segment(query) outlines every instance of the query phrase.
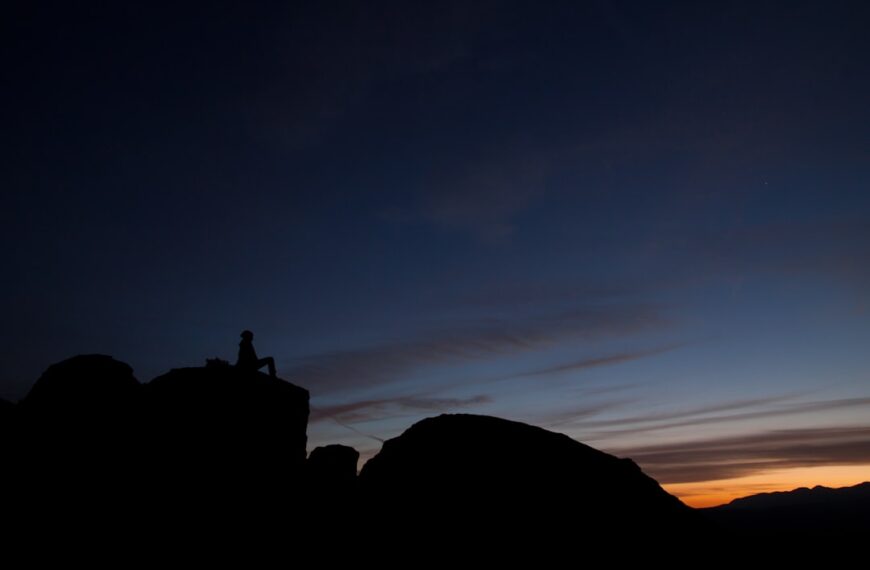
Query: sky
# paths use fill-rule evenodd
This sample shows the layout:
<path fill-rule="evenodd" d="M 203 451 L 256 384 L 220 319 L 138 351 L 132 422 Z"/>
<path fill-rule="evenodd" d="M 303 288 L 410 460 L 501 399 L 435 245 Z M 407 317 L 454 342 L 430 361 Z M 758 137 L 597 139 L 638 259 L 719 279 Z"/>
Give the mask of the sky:
<path fill-rule="evenodd" d="M 745 494 L 820 484 L 838 487 L 870 479 L 870 110 L 870 9 L 865 2 L 623 2 L 446 2 L 85 3 L 12 1 L 0 21 L 2 240 L 0 396 L 17 401 L 50 364 L 80 353 L 108 353 L 130 364 L 143 383 L 175 367 L 203 365 L 206 358 L 235 360 L 240 331 L 251 329 L 259 356 L 274 355 L 280 376 L 311 391 L 309 448 L 333 442 L 353 445 L 367 458 L 417 420 L 444 412 L 491 414 L 539 425 L 634 461 L 671 491 L 695 506 L 717 504 Z"/>

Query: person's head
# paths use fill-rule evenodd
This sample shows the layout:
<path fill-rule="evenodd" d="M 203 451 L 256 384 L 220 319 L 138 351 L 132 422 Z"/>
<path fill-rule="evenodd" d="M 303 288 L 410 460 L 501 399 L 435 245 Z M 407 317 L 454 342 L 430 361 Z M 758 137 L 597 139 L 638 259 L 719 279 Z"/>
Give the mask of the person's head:
<path fill-rule="evenodd" d="M 242 339 L 249 342 L 253 340 L 254 335 L 253 334 L 250 330 L 244 330 L 240 335 Z"/>

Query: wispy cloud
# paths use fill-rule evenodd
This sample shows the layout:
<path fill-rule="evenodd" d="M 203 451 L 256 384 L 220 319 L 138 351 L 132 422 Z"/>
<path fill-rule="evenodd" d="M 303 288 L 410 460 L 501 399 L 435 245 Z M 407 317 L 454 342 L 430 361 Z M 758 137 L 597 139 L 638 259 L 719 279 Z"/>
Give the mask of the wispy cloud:
<path fill-rule="evenodd" d="M 870 426 L 851 426 L 846 427 L 775 430 L 753 435 L 719 438 L 698 441 L 610 450 L 618 455 L 631 458 L 640 464 L 642 468 L 662 483 L 687 483 L 740 477 L 767 470 L 830 465 L 870 464 Z"/>
<path fill-rule="evenodd" d="M 596 416 L 600 414 L 627 405 L 635 400 L 627 399 L 619 399 L 609 400 L 576 406 L 569 409 L 564 409 L 560 411 L 547 413 L 545 417 L 536 423 L 552 428 L 558 427 L 575 422 L 579 419 Z"/>
<path fill-rule="evenodd" d="M 620 435 L 702 425 L 739 422 L 764 418 L 812 413 L 839 409 L 865 407 L 870 406 L 870 398 L 852 398 L 785 404 L 781 403 L 795 396 L 778 397 L 744 400 L 688 410 L 594 421 L 580 421 L 574 425 L 580 429 L 624 426 L 626 428 L 595 434 L 599 437 L 606 435 Z M 762 409 L 730 414 L 718 414 L 716 413 L 758 407 Z"/>
<path fill-rule="evenodd" d="M 680 348 L 685 344 L 675 344 L 653 349 L 619 353 L 610 355 L 582 359 L 559 365 L 532 370 L 507 377 L 505 378 L 519 378 L 536 377 L 569 372 L 581 371 L 586 369 L 623 363 L 658 355 Z"/>
<path fill-rule="evenodd" d="M 499 282 L 497 287 L 487 286 L 465 293 L 450 301 L 455 305 L 471 309 L 504 310 L 516 310 L 516 308 L 538 307 L 544 304 L 562 305 L 575 303 L 608 302 L 633 296 L 645 295 L 657 288 L 658 284 L 647 281 L 642 287 L 636 284 L 619 283 L 602 280 L 596 283 L 582 282 L 561 282 L 531 280 L 527 282 Z"/>
<path fill-rule="evenodd" d="M 367 347 L 329 352 L 309 357 L 283 368 L 285 377 L 294 382 L 316 388 L 321 394 L 336 390 L 371 387 L 404 379 L 419 368 L 493 357 L 518 354 L 550 347 L 569 340 L 591 340 L 628 335 L 646 330 L 665 327 L 670 323 L 655 307 L 648 305 L 635 305 L 568 310 L 552 315 L 507 321 L 498 319 L 486 320 L 474 326 L 434 332 L 411 340 L 385 343 Z"/>
<path fill-rule="evenodd" d="M 382 418 L 397 411 L 434 412 L 444 412 L 454 409 L 489 403 L 493 399 L 486 395 L 478 395 L 468 398 L 441 398 L 421 396 L 407 396 L 391 398 L 363 400 L 336 405 L 312 407 L 311 418 L 312 422 L 328 419 L 336 419 L 346 423 L 358 422 Z"/>
<path fill-rule="evenodd" d="M 686 409 L 674 410 L 615 418 L 611 419 L 583 422 L 582 427 L 592 428 L 609 427 L 627 427 L 642 424 L 658 424 L 670 426 L 673 421 L 690 418 L 708 419 L 703 417 L 715 413 L 749 409 L 785 401 L 795 398 L 795 395 L 782 395 L 770 397 L 745 399 L 724 402 L 719 404 L 692 407 Z"/>
<path fill-rule="evenodd" d="M 415 418 L 419 419 L 433 413 L 442 413 L 486 404 L 492 401 L 491 397 L 482 394 L 466 398 L 453 398 L 433 397 L 420 395 L 378 399 L 370 399 L 325 406 L 312 406 L 309 426 L 315 430 L 323 426 L 323 422 L 333 422 L 365 439 L 384 443 L 383 434 L 376 434 L 361 428 L 357 425 L 366 422 L 380 422 L 400 417 L 408 419 L 409 423 Z M 364 457 L 369 457 L 378 451 L 363 443 L 361 448 L 357 445 Z M 392 432 L 394 428 L 386 431 Z"/>

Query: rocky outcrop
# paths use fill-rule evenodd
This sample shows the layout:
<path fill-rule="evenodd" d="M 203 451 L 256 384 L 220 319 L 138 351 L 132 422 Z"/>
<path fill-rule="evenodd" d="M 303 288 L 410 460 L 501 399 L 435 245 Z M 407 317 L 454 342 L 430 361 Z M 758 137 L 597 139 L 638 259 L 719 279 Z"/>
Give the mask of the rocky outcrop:
<path fill-rule="evenodd" d="M 437 542 L 442 554 L 505 554 L 500 560 L 509 560 L 512 552 L 503 545 L 537 548 L 558 543 L 551 551 L 565 554 L 578 534 L 589 540 L 616 536 L 635 537 L 678 533 L 683 537 L 696 536 L 704 521 L 629 461 L 605 454 L 562 435 L 520 423 L 487 416 L 447 415 L 423 420 L 383 446 L 356 477 L 358 452 L 337 444 L 316 449 L 305 459 L 309 392 L 280 379 L 218 363 L 201 368 L 180 368 L 140 385 L 129 366 L 104 355 L 80 356 L 50 367 L 20 404 L 0 405 L 0 421 L 12 426 L 9 468 L 2 472 L 6 487 L 18 490 L 9 512 L 41 517 L 40 513 L 66 513 L 73 525 L 82 512 L 110 527 L 114 521 L 148 521 L 181 534 L 191 527 L 217 533 L 256 529 L 257 537 L 281 520 L 279 532 L 307 536 L 329 527 L 330 536 L 363 545 L 391 534 L 407 548 L 430 549 Z M 352 521 L 360 513 L 373 513 L 375 518 L 360 525 Z"/>
<path fill-rule="evenodd" d="M 18 435 L 17 431 L 17 419 L 19 406 L 4 399 L 0 399 L 0 431 L 4 436 L 4 441 L 0 449 L 0 453 L 4 453 L 9 454 L 16 447 Z"/>
<path fill-rule="evenodd" d="M 357 476 L 357 466 L 360 454 L 354 448 L 343 445 L 328 445 L 315 448 L 308 457 L 308 472 L 311 480 L 317 481 L 319 485 L 327 486 L 340 486 L 345 487 L 353 484 Z"/>
<path fill-rule="evenodd" d="M 4 399 L 0 399 L 0 426 L 5 426 L 11 423 L 13 420 L 17 410 L 16 405 L 9 401 Z"/>
<path fill-rule="evenodd" d="M 359 490 L 357 484 L 357 468 L 359 453 L 352 447 L 341 445 L 329 445 L 315 448 L 308 457 L 306 472 L 306 486 L 308 493 L 304 501 L 304 507 L 312 524 L 318 527 L 327 527 L 333 525 L 336 520 L 348 521 L 353 513 L 357 511 L 359 504 Z M 346 540 L 352 538 L 345 532 L 351 527 L 343 527 L 336 532 Z"/>
<path fill-rule="evenodd" d="M 663 490 L 656 481 L 644 474 L 633 462 L 603 453 L 566 436 L 532 426 L 493 417 L 469 415 L 445 415 L 420 421 L 400 436 L 385 443 L 380 453 L 367 462 L 360 473 L 360 484 L 366 500 L 376 500 L 384 520 L 402 521 L 400 527 L 392 530 L 413 529 L 410 541 L 432 532 L 448 532 L 455 537 L 479 536 L 474 530 L 481 527 L 493 530 L 500 541 L 508 537 L 542 540 L 541 532 L 609 536 L 693 531 L 699 519 L 691 509 Z"/>
<path fill-rule="evenodd" d="M 49 420 L 60 418 L 74 419 L 76 425 L 108 416 L 125 415 L 128 408 L 139 394 L 140 384 L 134 376 L 132 367 L 109 356 L 96 354 L 77 356 L 50 366 L 37 381 L 20 404 L 26 414 L 44 416 Z"/>
<path fill-rule="evenodd" d="M 141 513 L 196 512 L 198 516 L 214 511 L 226 514 L 243 506 L 267 504 L 279 506 L 291 493 L 294 481 L 302 480 L 306 456 L 306 434 L 309 408 L 307 391 L 277 378 L 224 365 L 173 370 L 147 384 L 138 383 L 130 366 L 104 355 L 78 356 L 49 367 L 20 404 L 0 410 L 4 419 L 15 418 L 6 433 L 14 441 L 2 476 L 17 492 L 18 506 L 29 511 L 73 512 L 80 509 L 123 518 L 136 510 Z"/>
<path fill-rule="evenodd" d="M 15 450 L 5 474 L 17 490 L 16 499 L 24 502 L 29 509 L 47 508 L 53 511 L 71 511 L 88 505 L 113 504 L 109 497 L 115 497 L 123 489 L 136 484 L 139 445 L 141 386 L 134 376 L 131 366 L 105 355 L 80 355 L 50 366 L 37 381 L 26 396 L 16 407 L 15 424 L 12 429 Z"/>
<path fill-rule="evenodd" d="M 144 386 L 142 402 L 151 433 L 143 439 L 145 455 L 156 468 L 145 466 L 155 484 L 184 486 L 186 493 L 202 495 L 205 501 L 213 491 L 225 499 L 237 491 L 248 498 L 266 489 L 283 489 L 302 473 L 306 457 L 306 434 L 309 411 L 309 396 L 307 391 L 280 379 L 257 372 L 244 371 L 230 366 L 175 369 Z"/>

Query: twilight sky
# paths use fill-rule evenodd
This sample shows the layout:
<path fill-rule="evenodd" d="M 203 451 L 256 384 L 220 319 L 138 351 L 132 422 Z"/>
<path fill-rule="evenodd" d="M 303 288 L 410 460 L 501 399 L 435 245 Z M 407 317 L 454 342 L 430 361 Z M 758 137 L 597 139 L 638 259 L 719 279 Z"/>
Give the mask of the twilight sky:
<path fill-rule="evenodd" d="M 712 504 L 750 492 L 818 484 L 849 484 L 870 479 L 870 34 L 867 2 L 630 2 L 599 0 L 584 2 L 211 2 L 202 4 L 11 2 L 0 20 L 0 61 L 3 71 L 0 235 L 3 249 L 0 397 L 19 399 L 49 364 L 79 353 L 105 353 L 132 364 L 140 381 L 217 356 L 234 362 L 241 329 L 252 329 L 259 354 L 275 356 L 280 376 L 312 391 L 311 445 L 348 442 L 367 456 L 421 417 L 449 410 L 492 414 L 541 425 L 634 460 L 689 504 Z"/>

